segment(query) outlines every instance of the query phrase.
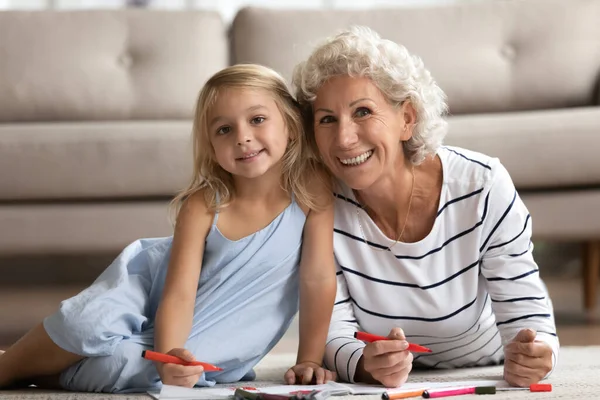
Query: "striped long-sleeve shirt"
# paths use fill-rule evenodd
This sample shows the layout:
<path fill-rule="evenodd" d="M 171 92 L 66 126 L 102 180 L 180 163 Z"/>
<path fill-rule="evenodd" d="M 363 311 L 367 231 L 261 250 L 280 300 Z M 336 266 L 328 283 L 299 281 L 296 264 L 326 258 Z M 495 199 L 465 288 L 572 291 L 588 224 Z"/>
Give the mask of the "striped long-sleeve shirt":
<path fill-rule="evenodd" d="M 423 239 L 415 243 L 398 243 L 389 250 L 385 250 L 392 242 L 383 234 L 356 200 L 351 189 L 343 186 L 336 192 L 334 239 L 338 286 L 336 300 L 327 342 L 325 365 L 338 373 L 341 379 L 354 382 L 355 370 L 365 344 L 353 338 L 353 333 L 359 330 L 386 336 L 393 327 L 403 328 L 408 340 L 431 348 L 433 353 L 415 354 L 414 364 L 428 367 L 445 368 L 497 364 L 503 360 L 503 345 L 512 340 L 519 330 L 527 327 L 537 331 L 537 339 L 546 342 L 553 348 L 553 365 L 555 365 L 559 347 L 551 302 L 532 255 L 531 229 L 532 223 L 528 210 L 520 198 L 507 171 L 497 159 L 460 148 L 444 147 L 437 151 L 443 166 L 443 183 L 437 216 L 431 232 Z"/>

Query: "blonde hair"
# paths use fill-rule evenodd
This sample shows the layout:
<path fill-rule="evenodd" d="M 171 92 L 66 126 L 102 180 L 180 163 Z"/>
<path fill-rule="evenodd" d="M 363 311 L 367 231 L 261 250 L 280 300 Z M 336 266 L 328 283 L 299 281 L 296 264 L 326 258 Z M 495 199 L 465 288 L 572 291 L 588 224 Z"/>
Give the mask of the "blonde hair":
<path fill-rule="evenodd" d="M 391 104 L 398 106 L 407 100 L 414 106 L 417 116 L 412 138 L 404 142 L 404 150 L 414 164 L 420 164 L 427 155 L 435 154 L 447 132 L 447 123 L 444 118 L 447 111 L 446 96 L 434 80 L 419 57 L 411 55 L 406 48 L 391 41 L 382 39 L 377 33 L 366 27 L 355 26 L 328 39 L 314 50 L 307 60 L 297 65 L 294 71 L 293 83 L 296 88 L 296 97 L 301 105 L 306 118 L 307 139 L 314 152 L 318 151 L 314 137 L 312 104 L 320 87 L 330 78 L 342 75 L 370 78 Z"/>
<path fill-rule="evenodd" d="M 316 160 L 310 150 L 303 132 L 303 123 L 298 104 L 291 94 L 284 79 L 272 69 L 257 64 L 238 64 L 224 69 L 213 75 L 204 85 L 198 96 L 193 123 L 193 173 L 191 181 L 185 189 L 178 193 L 171 203 L 176 215 L 187 198 L 202 190 L 207 207 L 210 211 L 217 211 L 231 203 L 235 194 L 232 176 L 218 164 L 209 138 L 207 118 L 210 110 L 223 89 L 239 89 L 264 90 L 272 95 L 289 133 L 289 142 L 282 159 L 282 173 L 281 184 L 283 189 L 294 194 L 299 202 L 311 208 L 318 208 L 314 195 L 308 188 L 308 179 L 318 169 Z"/>

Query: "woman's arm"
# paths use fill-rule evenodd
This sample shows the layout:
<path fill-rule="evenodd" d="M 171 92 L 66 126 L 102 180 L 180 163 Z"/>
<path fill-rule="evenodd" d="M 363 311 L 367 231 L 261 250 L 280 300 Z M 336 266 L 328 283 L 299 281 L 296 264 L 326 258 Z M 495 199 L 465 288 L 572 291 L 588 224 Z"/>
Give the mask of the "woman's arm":
<path fill-rule="evenodd" d="M 202 262 L 205 240 L 212 222 L 212 214 L 207 210 L 202 192 L 197 192 L 188 198 L 184 203 L 177 217 L 170 259 L 163 292 L 157 312 L 156 319 L 154 347 L 156 351 L 166 353 L 175 348 L 183 348 L 188 338 L 192 323 L 197 289 Z"/>
<path fill-rule="evenodd" d="M 354 315 L 354 307 L 345 277 L 337 262 L 337 294 L 326 346 L 325 366 L 335 371 L 341 380 L 352 383 L 359 382 L 371 384 L 382 384 L 387 387 L 398 387 L 406 381 L 412 368 L 412 354 L 407 351 L 408 344 L 402 330 L 397 327 L 393 328 L 387 337 L 394 340 L 380 341 L 367 344 L 354 338 L 354 333 L 360 330 L 360 326 Z"/>
<path fill-rule="evenodd" d="M 505 349 L 509 343 L 514 342 L 519 332 L 525 329 L 533 329 L 535 341 L 545 343 L 551 350 L 550 368 L 554 368 L 559 350 L 559 342 L 556 333 L 552 304 L 545 286 L 540 276 L 538 267 L 532 256 L 533 245 L 531 241 L 532 223 L 528 210 L 521 200 L 507 171 L 500 163 L 492 164 L 493 179 L 489 196 L 489 213 L 483 228 L 481 272 L 485 280 L 492 303 L 492 307 Z M 518 346 L 524 348 L 528 346 Z"/>

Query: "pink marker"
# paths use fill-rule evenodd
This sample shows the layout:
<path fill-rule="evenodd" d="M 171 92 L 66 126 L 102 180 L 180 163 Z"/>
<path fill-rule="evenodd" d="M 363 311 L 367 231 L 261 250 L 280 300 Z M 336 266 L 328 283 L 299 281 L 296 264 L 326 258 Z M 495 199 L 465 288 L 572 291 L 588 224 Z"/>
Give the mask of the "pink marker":
<path fill-rule="evenodd" d="M 474 394 L 495 394 L 497 389 L 493 386 L 489 387 L 468 387 L 448 389 L 434 390 L 425 390 L 422 395 L 423 398 L 437 398 L 455 396 L 459 395 Z"/>

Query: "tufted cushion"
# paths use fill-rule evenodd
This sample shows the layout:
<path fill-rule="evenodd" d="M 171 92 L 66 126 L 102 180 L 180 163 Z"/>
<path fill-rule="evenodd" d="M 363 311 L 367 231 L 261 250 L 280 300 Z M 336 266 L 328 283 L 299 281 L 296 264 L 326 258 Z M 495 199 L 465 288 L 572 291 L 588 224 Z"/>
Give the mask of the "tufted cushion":
<path fill-rule="evenodd" d="M 0 12 L 0 122 L 35 121 L 153 119 L 179 119 L 191 117 L 196 97 L 204 81 L 213 73 L 228 65 L 228 47 L 225 26 L 217 12 L 175 12 L 130 10 L 126 11 L 88 11 L 32 12 L 20 11 Z"/>
<path fill-rule="evenodd" d="M 410 51 L 421 57 L 449 98 L 450 111 L 455 114 L 557 108 L 592 105 L 596 103 L 595 95 L 600 73 L 600 0 L 504 0 L 500 1 L 459 2 L 432 7 L 355 10 L 310 10 L 298 11 L 246 8 L 237 15 L 232 29 L 234 62 L 252 62 L 263 63 L 281 71 L 289 80 L 295 64 L 306 58 L 314 44 L 343 28 L 354 24 L 367 25 L 379 32 L 383 37 L 405 45 Z"/>

